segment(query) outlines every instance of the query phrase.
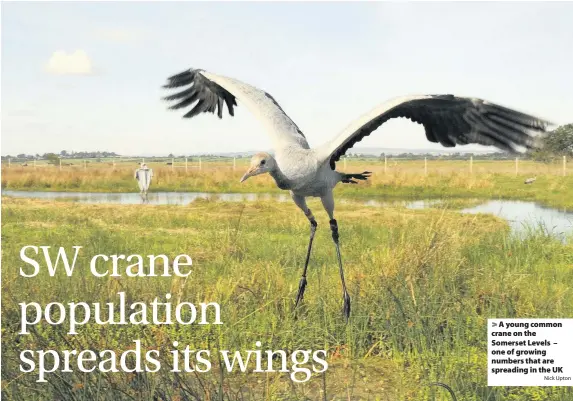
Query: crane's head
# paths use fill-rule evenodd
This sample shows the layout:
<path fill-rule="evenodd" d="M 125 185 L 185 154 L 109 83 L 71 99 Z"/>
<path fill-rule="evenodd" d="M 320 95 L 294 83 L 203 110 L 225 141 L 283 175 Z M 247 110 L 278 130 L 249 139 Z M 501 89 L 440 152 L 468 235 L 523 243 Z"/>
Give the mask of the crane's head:
<path fill-rule="evenodd" d="M 249 177 L 271 172 L 276 168 L 276 164 L 275 160 L 271 155 L 267 153 L 262 152 L 256 154 L 252 157 L 250 167 L 240 180 L 242 182 L 249 178 Z"/>

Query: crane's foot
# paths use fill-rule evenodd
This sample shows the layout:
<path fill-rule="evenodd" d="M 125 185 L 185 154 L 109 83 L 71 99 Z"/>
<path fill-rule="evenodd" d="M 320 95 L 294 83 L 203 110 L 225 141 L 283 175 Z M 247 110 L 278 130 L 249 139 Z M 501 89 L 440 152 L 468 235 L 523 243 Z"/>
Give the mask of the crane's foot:
<path fill-rule="evenodd" d="M 305 276 L 302 276 L 300 281 L 299 284 L 299 288 L 296 300 L 295 307 L 296 308 L 301 300 L 303 299 L 304 293 L 307 283 L 307 281 Z"/>
<path fill-rule="evenodd" d="M 347 324 L 350 316 L 351 307 L 351 303 L 349 295 L 347 291 L 345 291 L 343 297 L 344 302 L 343 311 Z"/>

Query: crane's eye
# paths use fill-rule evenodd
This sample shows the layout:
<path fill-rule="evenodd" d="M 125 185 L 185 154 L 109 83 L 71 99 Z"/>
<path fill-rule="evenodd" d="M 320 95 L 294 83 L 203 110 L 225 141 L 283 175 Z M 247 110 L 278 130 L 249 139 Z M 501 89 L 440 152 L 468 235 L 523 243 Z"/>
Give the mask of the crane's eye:
<path fill-rule="evenodd" d="M 266 161 L 264 160 L 263 159 L 260 163 L 261 166 L 265 165 Z"/>

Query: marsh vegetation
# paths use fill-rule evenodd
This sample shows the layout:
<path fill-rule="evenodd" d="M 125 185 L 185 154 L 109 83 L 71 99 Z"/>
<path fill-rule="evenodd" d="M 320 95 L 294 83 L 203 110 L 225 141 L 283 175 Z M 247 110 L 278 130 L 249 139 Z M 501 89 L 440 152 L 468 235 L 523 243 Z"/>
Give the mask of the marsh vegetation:
<path fill-rule="evenodd" d="M 461 401 L 524 400 L 566 401 L 572 399 L 571 387 L 500 388 L 487 386 L 487 319 L 493 317 L 569 317 L 573 315 L 573 244 L 564 244 L 541 231 L 533 231 L 524 239 L 511 235 L 505 221 L 489 215 L 464 215 L 445 209 L 410 210 L 403 207 L 373 208 L 344 203 L 337 207 L 347 280 L 354 307 L 350 323 L 346 325 L 341 313 L 339 279 L 326 216 L 321 215 L 317 200 L 308 205 L 317 211 L 318 227 L 304 302 L 297 314 L 292 312 L 307 239 L 308 222 L 293 204 L 268 201 L 229 203 L 198 200 L 186 206 L 120 205 L 96 205 L 4 198 L 2 212 L 3 229 L 2 308 L 3 321 L 2 368 L 3 393 L 8 399 L 141 400 L 161 399 L 302 400 L 331 399 L 374 400 L 447 400 L 445 391 L 427 385 L 437 381 L 451 385 Z M 65 373 L 50 375 L 48 383 L 38 385 L 33 374 L 23 374 L 18 368 L 21 349 L 125 349 L 138 337 L 146 349 L 171 349 L 173 340 L 196 349 L 252 349 L 257 340 L 270 350 L 327 349 L 329 370 L 300 385 L 291 381 L 287 373 L 229 374 L 216 366 L 207 374 L 101 374 Z M 86 324 L 72 337 L 59 327 L 40 323 L 29 335 L 18 335 L 18 303 L 64 301 L 107 302 L 123 290 L 131 301 L 150 301 L 159 294 L 171 293 L 191 303 L 219 301 L 223 326 L 197 326 L 108 327 Z M 193 259 L 193 272 L 188 279 L 165 277 L 94 277 L 88 273 L 89 257 L 98 254 L 189 254 Z M 85 248 L 77 263 L 83 275 L 25 278 L 18 275 L 20 247 L 30 244 Z M 453 175 L 449 179 L 467 190 L 467 183 Z M 555 176 L 552 184 L 558 188 L 566 183 Z M 271 184 L 262 180 L 250 186 Z M 214 180 L 205 174 L 201 180 Z"/>
<path fill-rule="evenodd" d="M 349 160 L 344 169 L 344 163 L 338 162 L 337 170 L 349 172 L 368 170 L 374 172 L 370 179 L 357 185 L 339 185 L 335 190 L 338 197 L 359 197 L 396 199 L 409 198 L 425 199 L 432 198 L 495 198 L 537 201 L 548 206 L 573 209 L 573 174 L 563 176 L 561 164 L 520 161 L 517 175 L 514 161 L 473 161 L 471 173 L 468 161 L 427 161 L 427 172 L 423 160 L 399 161 L 388 159 L 386 166 L 383 160 Z M 118 164 L 114 167 L 110 164 L 83 168 L 81 164 L 60 169 L 54 166 L 37 168 L 16 166 L 2 169 L 2 188 L 12 190 L 89 192 L 136 192 L 137 186 L 133 178 L 133 173 L 137 163 Z M 248 165 L 247 159 L 238 159 L 234 169 L 232 162 L 204 162 L 201 170 L 194 165 L 186 170 L 182 167 L 173 168 L 164 164 L 150 164 L 155 174 L 151 192 L 173 191 L 177 192 L 258 193 L 285 193 L 277 188 L 271 177 L 261 176 L 239 183 L 241 177 Z M 523 179 L 536 176 L 536 181 L 531 185 L 525 185 Z"/>

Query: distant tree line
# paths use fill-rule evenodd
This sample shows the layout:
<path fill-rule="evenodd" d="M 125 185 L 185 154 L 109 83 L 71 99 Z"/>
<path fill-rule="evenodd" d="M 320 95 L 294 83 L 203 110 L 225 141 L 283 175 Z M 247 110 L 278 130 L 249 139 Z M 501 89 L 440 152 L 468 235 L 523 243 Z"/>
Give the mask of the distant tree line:
<path fill-rule="evenodd" d="M 369 156 L 378 158 L 382 160 L 386 157 L 389 158 L 397 158 L 407 160 L 421 160 L 425 159 L 430 160 L 466 160 L 470 157 L 476 160 L 507 160 L 512 158 L 513 156 L 506 152 L 477 153 L 465 152 L 463 153 L 459 152 L 448 154 L 424 153 L 410 153 L 406 152 L 404 153 L 388 155 L 383 153 L 378 156 Z M 367 158 L 368 156 L 365 155 L 361 157 Z"/>
<path fill-rule="evenodd" d="M 63 150 L 58 154 L 54 153 L 34 154 L 36 155 L 28 154 L 19 154 L 15 156 L 10 155 L 2 156 L 1 155 L 1 159 L 4 160 L 11 159 L 15 161 L 40 160 L 69 159 L 107 158 L 121 156 L 114 152 L 101 151 L 87 152 L 70 152 Z"/>
<path fill-rule="evenodd" d="M 552 162 L 564 156 L 573 159 L 573 124 L 561 125 L 550 133 L 542 142 L 542 148 L 527 153 L 523 156 L 528 159 L 545 162 Z M 414 160 L 426 159 L 431 160 L 467 160 L 470 156 L 477 160 L 507 160 L 516 157 L 506 152 L 477 153 L 465 152 L 459 152 L 448 154 L 425 153 L 425 154 L 406 152 L 399 154 L 387 155 L 383 153 L 378 155 L 355 153 L 348 153 L 348 158 L 381 159 L 387 157 Z M 84 152 L 69 152 L 63 149 L 59 154 L 49 153 L 30 155 L 24 154 L 0 156 L 3 162 L 9 159 L 15 162 L 22 162 L 34 160 L 46 160 L 50 163 L 56 164 L 61 159 L 95 159 L 99 161 L 104 158 L 122 157 L 116 153 L 104 151 Z M 148 156 L 144 158 L 159 161 L 174 158 L 180 159 L 187 158 L 191 161 L 199 156 L 190 156 L 169 154 L 168 156 Z M 202 154 L 201 157 L 211 159 L 225 159 L 232 156 L 209 154 Z M 244 155 L 236 155 L 237 158 L 248 157 Z"/>

